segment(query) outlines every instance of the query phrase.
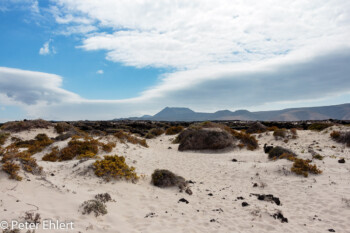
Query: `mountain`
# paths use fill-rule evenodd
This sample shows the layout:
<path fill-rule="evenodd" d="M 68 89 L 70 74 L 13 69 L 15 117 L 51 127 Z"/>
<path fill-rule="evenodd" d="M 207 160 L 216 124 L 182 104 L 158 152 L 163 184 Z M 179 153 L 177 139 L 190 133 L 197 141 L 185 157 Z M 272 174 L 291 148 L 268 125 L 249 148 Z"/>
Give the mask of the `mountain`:
<path fill-rule="evenodd" d="M 146 115 L 142 117 L 136 117 L 126 118 L 129 120 L 143 120 L 166 121 L 194 121 L 217 120 L 249 120 L 253 121 L 257 120 L 262 121 L 289 121 L 312 120 L 324 120 L 329 119 L 346 120 L 350 120 L 350 104 L 343 104 L 339 105 L 316 107 L 293 108 L 273 111 L 267 111 L 251 112 L 247 110 L 238 110 L 233 112 L 228 110 L 221 110 L 214 113 L 207 113 L 195 112 L 189 108 L 167 107 L 162 110 L 153 116 Z M 126 120 L 125 119 L 114 119 L 117 120 Z"/>

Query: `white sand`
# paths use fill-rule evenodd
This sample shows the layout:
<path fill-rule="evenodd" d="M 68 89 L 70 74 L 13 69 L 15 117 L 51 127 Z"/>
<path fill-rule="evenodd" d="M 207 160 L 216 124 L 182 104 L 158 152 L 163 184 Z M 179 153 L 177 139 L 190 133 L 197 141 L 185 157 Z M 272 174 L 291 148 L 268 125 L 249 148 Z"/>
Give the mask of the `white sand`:
<path fill-rule="evenodd" d="M 129 165 L 135 166 L 138 173 L 146 176 L 136 184 L 120 181 L 106 183 L 90 172 L 85 172 L 93 160 L 81 163 L 76 160 L 65 162 L 45 162 L 40 159 L 49 149 L 35 155 L 45 172 L 45 176 L 41 177 L 20 173 L 27 177 L 20 182 L 8 179 L 7 174 L 0 172 L 0 220 L 21 220 L 27 210 L 40 214 L 42 219 L 49 219 L 74 222 L 74 230 L 44 230 L 40 228 L 35 232 L 144 232 L 282 232 L 328 232 L 328 229 L 333 229 L 337 232 L 350 232 L 350 203 L 345 202 L 350 199 L 350 149 L 331 140 L 328 133 L 332 131 L 327 129 L 327 133 L 306 131 L 298 131 L 299 138 L 288 142 L 275 141 L 271 133 L 267 137 L 264 133 L 259 140 L 260 147 L 257 151 L 237 150 L 218 154 L 210 153 L 178 152 L 176 146 L 169 141 L 175 136 L 161 136 L 155 139 L 147 140 L 149 148 L 127 144 L 118 143 L 112 154 L 125 155 Z M 307 148 L 314 141 L 318 143 L 313 145 L 314 150 L 321 149 L 320 154 L 326 156 L 323 161 L 314 160 L 324 173 L 320 175 L 311 175 L 307 178 L 289 173 L 292 162 L 285 160 L 269 161 L 263 151 L 262 146 L 266 143 L 283 146 L 291 149 L 303 158 L 311 158 Z M 151 174 L 156 168 L 168 169 L 194 182 L 191 186 L 193 196 L 179 192 L 177 188 L 160 189 L 151 185 Z M 108 214 L 103 216 L 83 215 L 79 211 L 79 206 L 85 201 L 93 198 L 97 193 L 109 193 L 116 202 L 107 202 Z M 249 193 L 264 194 L 272 194 L 280 199 L 281 205 L 259 200 Z M 287 219 L 289 223 L 282 223 L 270 216 L 280 210 Z M 15 135 L 25 139 L 33 138 L 38 131 L 29 133 L 23 132 Z M 346 164 L 338 164 L 339 157 L 345 157 Z M 190 204 L 178 203 L 180 198 L 186 198 Z M 248 207 L 242 207 L 242 201 L 249 203 Z M 253 187 L 254 182 L 265 187 Z M 154 212 L 154 218 L 145 216 Z M 68 141 L 59 143 L 62 148 Z M 232 162 L 233 157 L 240 162 Z M 242 196 L 245 200 L 236 200 Z"/>

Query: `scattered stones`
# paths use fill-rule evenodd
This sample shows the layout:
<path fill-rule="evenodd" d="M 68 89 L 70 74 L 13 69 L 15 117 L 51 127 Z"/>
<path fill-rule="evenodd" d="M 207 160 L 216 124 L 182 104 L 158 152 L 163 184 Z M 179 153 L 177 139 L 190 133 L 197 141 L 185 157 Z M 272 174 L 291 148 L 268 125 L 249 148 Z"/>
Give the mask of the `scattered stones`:
<path fill-rule="evenodd" d="M 257 196 L 258 200 L 264 201 L 268 201 L 277 204 L 275 205 L 280 205 L 281 203 L 279 199 L 280 198 L 275 197 L 271 194 L 266 194 L 268 195 L 262 194 L 250 194 L 256 196 Z"/>
<path fill-rule="evenodd" d="M 211 219 L 210 222 L 216 222 L 216 220 L 215 219 Z"/>
<path fill-rule="evenodd" d="M 146 214 L 145 218 L 149 218 L 150 217 L 151 218 L 156 217 L 156 214 L 152 212 L 153 213 Z"/>
<path fill-rule="evenodd" d="M 213 211 L 220 212 L 225 212 L 220 208 L 216 209 L 211 210 Z"/>
<path fill-rule="evenodd" d="M 188 201 L 184 198 L 182 198 L 177 202 L 180 203 L 178 202 L 183 202 L 187 204 L 190 202 Z"/>
<path fill-rule="evenodd" d="M 288 219 L 284 217 L 282 213 L 280 212 L 278 212 L 272 215 L 272 217 L 274 217 L 276 219 L 280 219 L 282 223 L 288 223 Z"/>
<path fill-rule="evenodd" d="M 338 159 L 338 163 L 345 163 L 345 159 L 343 158 L 339 160 Z"/>
<path fill-rule="evenodd" d="M 250 205 L 246 202 L 242 202 L 242 207 L 245 207 Z"/>
<path fill-rule="evenodd" d="M 244 198 L 240 196 L 241 197 L 237 197 L 238 200 L 244 200 Z"/>

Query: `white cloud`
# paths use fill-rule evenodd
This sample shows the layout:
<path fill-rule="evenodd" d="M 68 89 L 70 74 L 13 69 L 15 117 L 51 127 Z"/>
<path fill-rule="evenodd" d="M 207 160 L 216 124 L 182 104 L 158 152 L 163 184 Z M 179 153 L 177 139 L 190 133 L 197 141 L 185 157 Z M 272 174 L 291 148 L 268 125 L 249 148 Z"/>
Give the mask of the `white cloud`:
<path fill-rule="evenodd" d="M 43 46 L 43 47 L 40 48 L 39 53 L 40 55 L 44 55 L 55 54 L 56 52 L 55 48 L 52 45 L 50 49 L 50 46 L 51 40 L 50 40 L 46 42 L 45 42 Z"/>
<path fill-rule="evenodd" d="M 330 1 L 326 0 L 313 2 L 300 0 L 292 1 L 283 1 L 271 0 L 263 1 L 199 0 L 189 1 L 185 0 L 175 1 L 150 0 L 134 1 L 117 1 L 103 0 L 99 1 L 85 0 L 58 0 L 60 11 L 65 13 L 68 18 L 83 17 L 89 19 L 97 25 L 102 31 L 107 28 L 112 29 L 98 34 L 88 35 L 83 41 L 82 48 L 86 50 L 107 50 L 107 59 L 125 64 L 130 66 L 143 67 L 151 66 L 156 67 L 173 67 L 181 69 L 193 68 L 215 64 L 257 61 L 274 57 L 321 42 L 337 43 L 335 37 L 349 38 L 350 32 L 349 22 L 350 2 L 341 0 Z"/>
<path fill-rule="evenodd" d="M 99 70 L 95 73 L 99 74 L 103 74 L 105 72 L 103 70 Z"/>

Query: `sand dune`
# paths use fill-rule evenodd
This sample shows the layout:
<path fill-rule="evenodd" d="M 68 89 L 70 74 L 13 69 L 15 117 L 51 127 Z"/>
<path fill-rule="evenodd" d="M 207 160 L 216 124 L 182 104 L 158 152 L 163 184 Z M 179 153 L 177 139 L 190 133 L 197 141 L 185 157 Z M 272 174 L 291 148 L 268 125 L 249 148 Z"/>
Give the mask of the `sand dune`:
<path fill-rule="evenodd" d="M 42 220 L 47 219 L 74 222 L 74 230 L 49 230 L 49 232 L 140 232 L 301 232 L 328 232 L 331 228 L 336 232 L 350 232 L 350 149 L 331 140 L 329 133 L 308 131 L 298 131 L 299 137 L 286 143 L 274 139 L 271 133 L 267 136 L 264 132 L 259 139 L 260 149 L 253 151 L 241 150 L 237 149 L 220 153 L 206 152 L 178 152 L 177 145 L 170 142 L 175 136 L 163 135 L 155 139 L 146 140 L 150 148 L 118 142 L 111 154 L 124 155 L 128 164 L 136 167 L 136 173 L 145 175 L 136 183 L 124 181 L 113 181 L 108 183 L 97 177 L 88 168 L 95 160 L 89 160 L 81 163 L 77 160 L 62 162 L 45 162 L 40 158 L 54 146 L 63 147 L 69 141 L 57 142 L 35 156 L 46 173 L 42 176 L 21 173 L 25 178 L 20 182 L 8 179 L 8 175 L 0 171 L 0 220 L 16 220 L 23 221 L 23 217 L 28 210 L 40 214 Z M 319 175 L 310 175 L 306 178 L 290 173 L 291 162 L 286 160 L 270 161 L 262 148 L 265 143 L 284 146 L 291 149 L 302 158 L 312 158 L 307 149 L 310 145 L 326 158 L 313 161 L 324 172 Z M 192 182 L 190 186 L 194 195 L 179 192 L 177 188 L 159 188 L 151 185 L 151 173 L 158 168 L 168 169 Z M 95 194 L 108 192 L 116 202 L 107 202 L 108 213 L 102 216 L 86 215 L 81 214 L 80 206 L 84 201 L 94 198 Z M 44 132 L 51 137 L 56 136 L 53 129 L 20 132 L 12 135 L 26 140 L 33 138 L 39 133 Z M 281 204 L 260 200 L 254 194 L 271 194 L 279 199 Z M 280 211 L 289 223 L 283 223 L 272 216 Z M 345 157 L 346 163 L 342 164 L 338 163 L 339 157 Z M 181 198 L 185 199 L 190 203 L 178 202 Z M 36 232 L 48 232 L 40 228 Z M 242 202 L 249 204 L 243 208 Z M 231 162 L 234 158 L 238 162 Z"/>

